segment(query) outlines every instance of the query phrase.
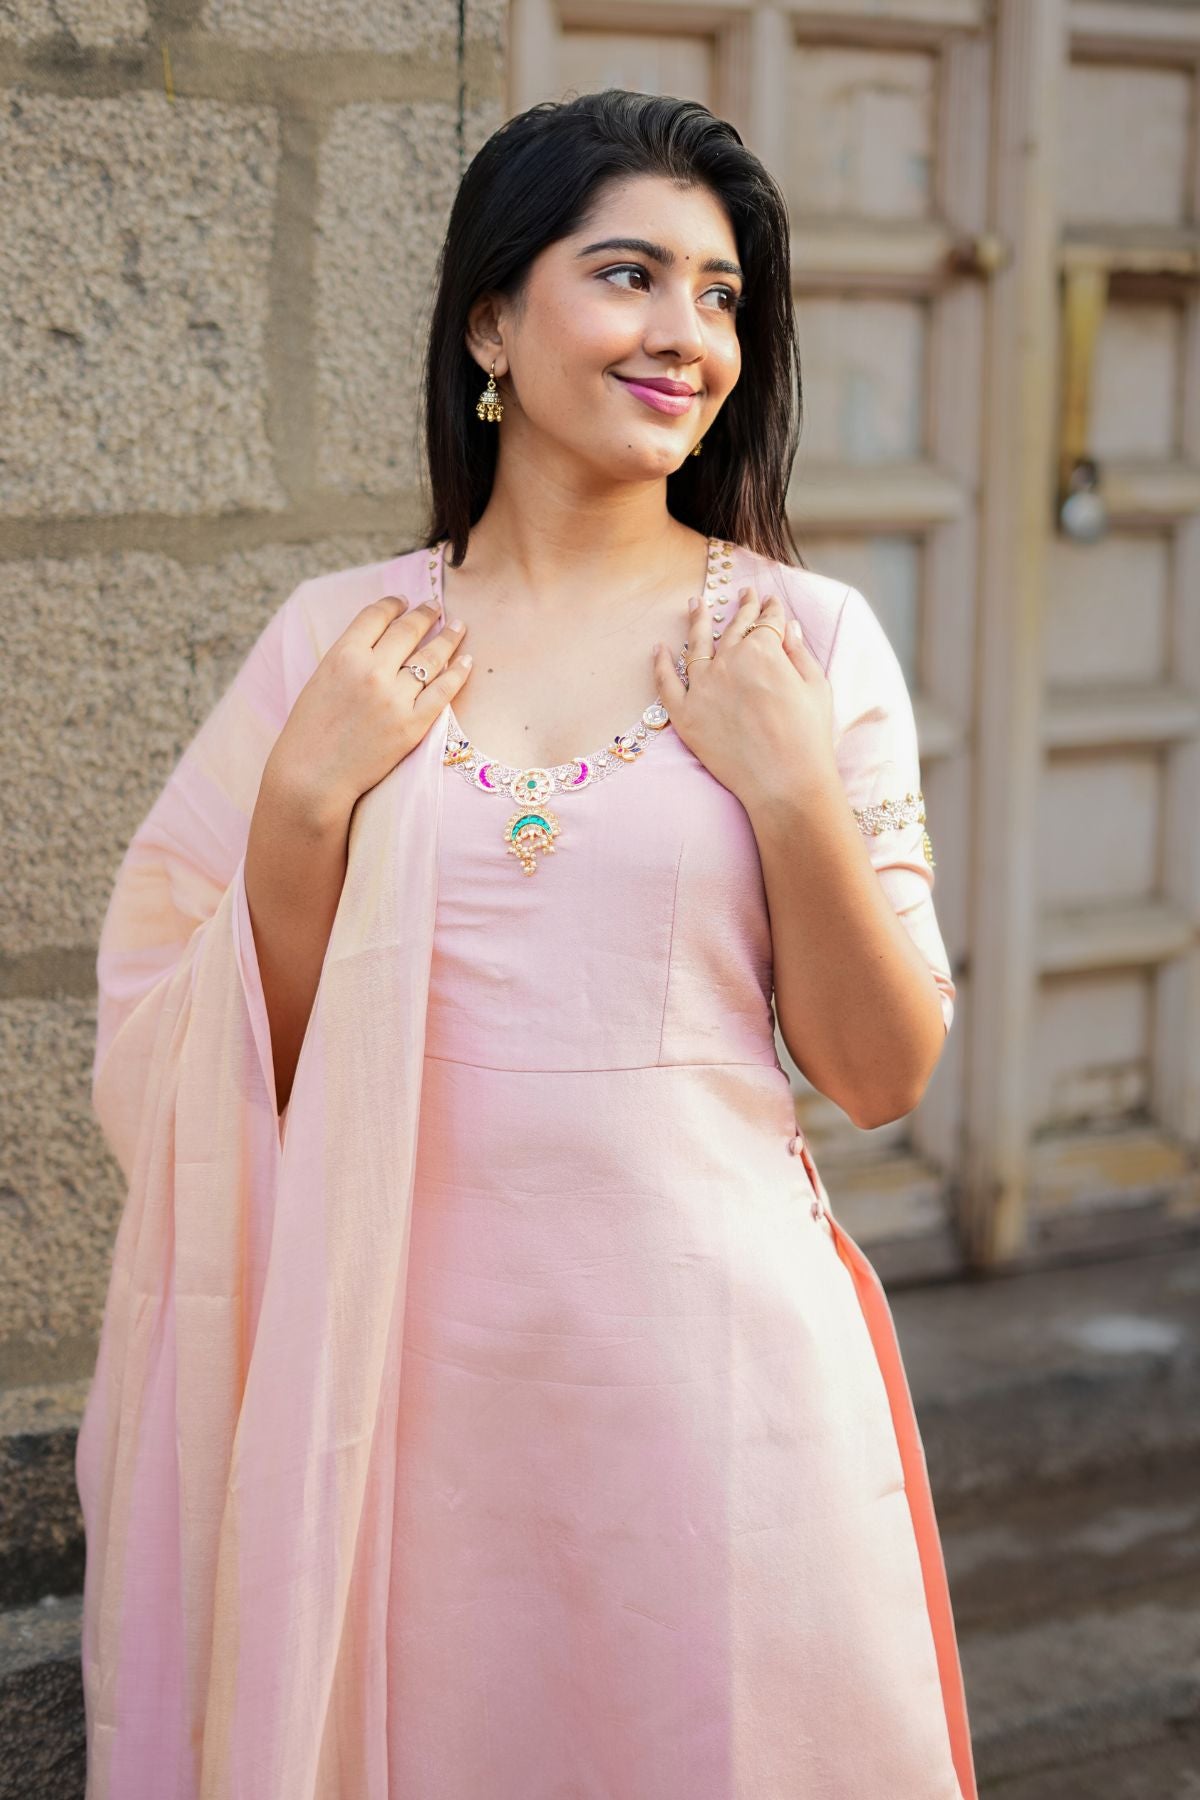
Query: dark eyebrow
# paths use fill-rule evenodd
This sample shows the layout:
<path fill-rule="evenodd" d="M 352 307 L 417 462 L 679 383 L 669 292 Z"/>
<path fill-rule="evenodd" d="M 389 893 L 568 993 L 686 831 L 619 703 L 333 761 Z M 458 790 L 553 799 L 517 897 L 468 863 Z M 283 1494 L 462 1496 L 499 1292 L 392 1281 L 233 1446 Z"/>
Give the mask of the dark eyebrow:
<path fill-rule="evenodd" d="M 643 239 L 618 237 L 599 241 L 585 246 L 577 252 L 577 257 L 581 258 L 600 251 L 619 249 L 637 251 L 665 267 L 673 267 L 676 260 L 675 253 L 668 248 Z M 744 281 L 744 274 L 740 266 L 735 262 L 720 258 L 710 257 L 698 265 L 701 272 L 713 272 L 733 275 Z"/>

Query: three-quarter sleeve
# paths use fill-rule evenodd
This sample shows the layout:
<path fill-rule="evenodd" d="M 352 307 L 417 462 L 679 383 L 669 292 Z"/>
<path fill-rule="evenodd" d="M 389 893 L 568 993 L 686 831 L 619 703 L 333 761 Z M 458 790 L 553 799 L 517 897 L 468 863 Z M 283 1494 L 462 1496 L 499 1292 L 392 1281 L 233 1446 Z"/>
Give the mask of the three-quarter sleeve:
<path fill-rule="evenodd" d="M 923 955 L 939 995 L 945 1029 L 948 1033 L 954 1012 L 955 986 L 933 902 L 934 856 L 922 792 L 916 724 L 911 699 L 898 657 L 873 609 L 859 590 L 849 587 L 838 615 L 826 670 L 833 697 L 836 760 L 871 861 L 894 908 Z"/>

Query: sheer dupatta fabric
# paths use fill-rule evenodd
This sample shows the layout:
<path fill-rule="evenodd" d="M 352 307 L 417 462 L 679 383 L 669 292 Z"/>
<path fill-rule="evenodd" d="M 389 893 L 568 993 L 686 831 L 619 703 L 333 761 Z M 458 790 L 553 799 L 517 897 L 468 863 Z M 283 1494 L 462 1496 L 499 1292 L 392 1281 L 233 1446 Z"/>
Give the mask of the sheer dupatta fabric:
<path fill-rule="evenodd" d="M 411 753 L 354 808 L 347 874 L 285 1118 L 278 1118 L 269 1031 L 245 889 L 244 854 L 263 767 L 296 697 L 324 652 L 366 602 L 388 592 L 415 593 L 421 553 L 304 582 L 273 615 L 135 834 L 120 867 L 100 935 L 93 1105 L 129 1187 L 114 1250 L 97 1360 L 79 1433 L 75 1467 L 87 1542 L 82 1641 L 90 1800 L 280 1800 L 386 1791 L 383 1599 L 371 1577 L 388 1566 L 400 1341 L 434 909 L 445 709 Z"/>

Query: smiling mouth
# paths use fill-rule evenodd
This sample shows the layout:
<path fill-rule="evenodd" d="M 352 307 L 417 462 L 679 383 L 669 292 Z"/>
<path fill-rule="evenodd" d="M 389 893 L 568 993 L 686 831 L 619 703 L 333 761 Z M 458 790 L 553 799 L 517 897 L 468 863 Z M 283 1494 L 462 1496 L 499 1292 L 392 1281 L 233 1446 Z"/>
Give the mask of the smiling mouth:
<path fill-rule="evenodd" d="M 639 386 L 664 395 L 669 399 L 695 398 L 701 390 L 687 388 L 686 384 L 677 389 L 661 387 L 652 379 L 627 377 L 615 374 L 615 378 L 628 385 Z"/>

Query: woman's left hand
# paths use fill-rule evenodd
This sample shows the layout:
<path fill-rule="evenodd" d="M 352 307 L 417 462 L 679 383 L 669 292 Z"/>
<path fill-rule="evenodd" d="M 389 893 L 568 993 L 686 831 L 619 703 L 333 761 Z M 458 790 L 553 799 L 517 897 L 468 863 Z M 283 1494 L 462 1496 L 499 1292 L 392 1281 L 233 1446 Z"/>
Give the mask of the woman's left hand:
<path fill-rule="evenodd" d="M 741 604 L 714 644 L 710 610 L 695 599 L 690 603 L 687 657 L 689 686 L 683 686 L 667 647 L 658 643 L 653 652 L 655 677 L 661 699 L 679 736 L 717 779 L 747 805 L 787 794 L 793 798 L 840 781 L 834 754 L 832 690 L 818 659 L 808 648 L 799 625 L 774 595 L 761 600 L 752 584 L 740 590 Z"/>

